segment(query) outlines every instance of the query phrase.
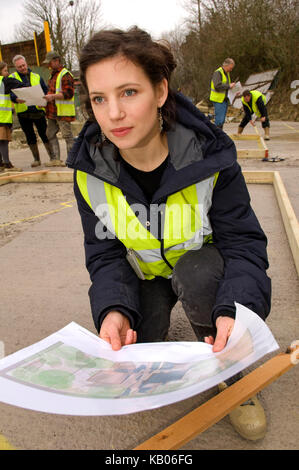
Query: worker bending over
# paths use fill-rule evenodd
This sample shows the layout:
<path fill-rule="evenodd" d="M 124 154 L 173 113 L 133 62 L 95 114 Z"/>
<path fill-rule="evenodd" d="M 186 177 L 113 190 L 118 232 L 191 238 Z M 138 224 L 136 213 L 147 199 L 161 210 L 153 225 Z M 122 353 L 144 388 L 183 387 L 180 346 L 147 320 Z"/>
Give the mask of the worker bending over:
<path fill-rule="evenodd" d="M 260 92 L 256 90 L 253 91 L 245 90 L 242 95 L 242 99 L 243 107 L 245 114 L 238 128 L 238 134 L 241 134 L 246 125 L 250 122 L 254 126 L 255 124 L 252 118 L 253 113 L 260 118 L 265 134 L 265 140 L 269 140 L 269 129 L 270 125 L 266 105 L 266 97 Z"/>

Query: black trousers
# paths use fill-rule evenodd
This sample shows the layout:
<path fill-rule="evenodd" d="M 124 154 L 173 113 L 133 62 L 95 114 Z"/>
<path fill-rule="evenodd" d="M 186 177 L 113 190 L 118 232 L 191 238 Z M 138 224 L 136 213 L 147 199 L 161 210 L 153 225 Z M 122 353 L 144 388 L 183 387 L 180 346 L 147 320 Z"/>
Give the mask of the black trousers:
<path fill-rule="evenodd" d="M 243 128 L 250 122 L 250 120 L 249 116 L 245 115 L 242 120 L 239 126 Z M 270 127 L 270 124 L 268 116 L 266 114 L 266 119 L 263 123 L 262 121 L 262 128 L 265 128 Z"/>
<path fill-rule="evenodd" d="M 219 281 L 223 276 L 224 261 L 219 252 L 212 244 L 204 245 L 200 250 L 191 250 L 181 257 L 175 266 L 172 279 L 157 277 L 152 280 L 140 281 L 140 297 L 143 320 L 137 332 L 137 342 L 147 342 L 164 341 L 170 325 L 170 318 L 171 310 L 179 299 L 195 333 L 198 340 L 203 341 L 204 336 L 215 335 L 216 331 L 211 319 L 211 314 L 215 301 Z"/>
<path fill-rule="evenodd" d="M 34 126 L 35 126 L 41 139 L 44 144 L 49 142 L 48 138 L 46 134 L 47 126 L 47 122 L 45 116 L 42 116 L 38 118 L 34 119 L 20 116 L 22 114 L 18 114 L 19 123 L 26 137 L 27 143 L 29 145 L 33 145 L 37 143 L 36 135 L 34 130 Z"/>

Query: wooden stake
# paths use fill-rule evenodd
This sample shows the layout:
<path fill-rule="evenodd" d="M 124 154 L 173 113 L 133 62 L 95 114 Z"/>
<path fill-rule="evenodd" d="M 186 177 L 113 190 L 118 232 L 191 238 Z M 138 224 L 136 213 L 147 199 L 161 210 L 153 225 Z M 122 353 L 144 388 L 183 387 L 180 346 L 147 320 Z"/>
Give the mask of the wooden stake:
<path fill-rule="evenodd" d="M 293 367 L 296 363 L 291 361 L 291 353 L 294 350 L 290 348 L 288 353 L 282 353 L 277 355 L 258 368 L 241 379 L 202 405 L 156 435 L 139 445 L 133 450 L 170 450 L 179 449 L 186 443 L 211 426 L 219 421 L 228 414 L 235 408 L 253 396 Z M 298 344 L 295 349 L 298 351 Z"/>

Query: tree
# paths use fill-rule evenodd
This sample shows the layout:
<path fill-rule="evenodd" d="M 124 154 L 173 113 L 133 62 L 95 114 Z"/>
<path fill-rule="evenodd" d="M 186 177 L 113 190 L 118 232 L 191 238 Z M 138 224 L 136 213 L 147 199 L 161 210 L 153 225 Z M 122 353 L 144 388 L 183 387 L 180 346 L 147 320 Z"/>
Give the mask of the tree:
<path fill-rule="evenodd" d="M 184 0 L 185 6 L 189 6 L 189 20 L 186 25 L 188 29 L 178 51 L 181 69 L 179 73 L 182 88 L 197 101 L 209 97 L 210 83 L 212 74 L 215 69 L 220 66 L 226 57 L 231 57 L 235 60 L 236 64 L 232 78 L 239 77 L 243 83 L 250 74 L 276 68 L 280 68 L 280 83 L 284 83 L 286 87 L 298 74 L 298 53 L 299 31 L 298 23 L 299 11 L 298 6 L 299 0 Z"/>
<path fill-rule="evenodd" d="M 84 44 L 101 24 L 101 4 L 100 0 L 76 0 L 72 1 L 60 0 L 25 0 L 24 9 L 24 19 L 16 34 L 18 40 L 32 39 L 32 31 L 39 33 L 44 29 L 44 21 L 48 22 L 53 50 L 57 51 L 70 69 L 77 65 L 78 57 Z"/>
<path fill-rule="evenodd" d="M 202 1 L 203 0 L 184 0 L 183 5 L 189 16 L 187 23 L 189 25 L 189 29 L 195 30 L 196 31 L 200 31 L 202 23 L 202 10 L 205 6 Z"/>

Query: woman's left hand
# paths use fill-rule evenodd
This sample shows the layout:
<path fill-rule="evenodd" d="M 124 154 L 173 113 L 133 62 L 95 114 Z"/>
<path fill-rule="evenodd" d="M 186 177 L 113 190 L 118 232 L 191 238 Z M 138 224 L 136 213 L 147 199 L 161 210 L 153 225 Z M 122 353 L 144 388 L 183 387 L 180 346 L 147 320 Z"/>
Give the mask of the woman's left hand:
<path fill-rule="evenodd" d="M 226 343 L 232 332 L 234 326 L 235 320 L 232 318 L 223 316 L 219 316 L 216 321 L 216 325 L 217 331 L 215 340 L 212 336 L 205 337 L 205 342 L 208 344 L 213 345 L 213 352 L 219 352 L 225 347 Z"/>

